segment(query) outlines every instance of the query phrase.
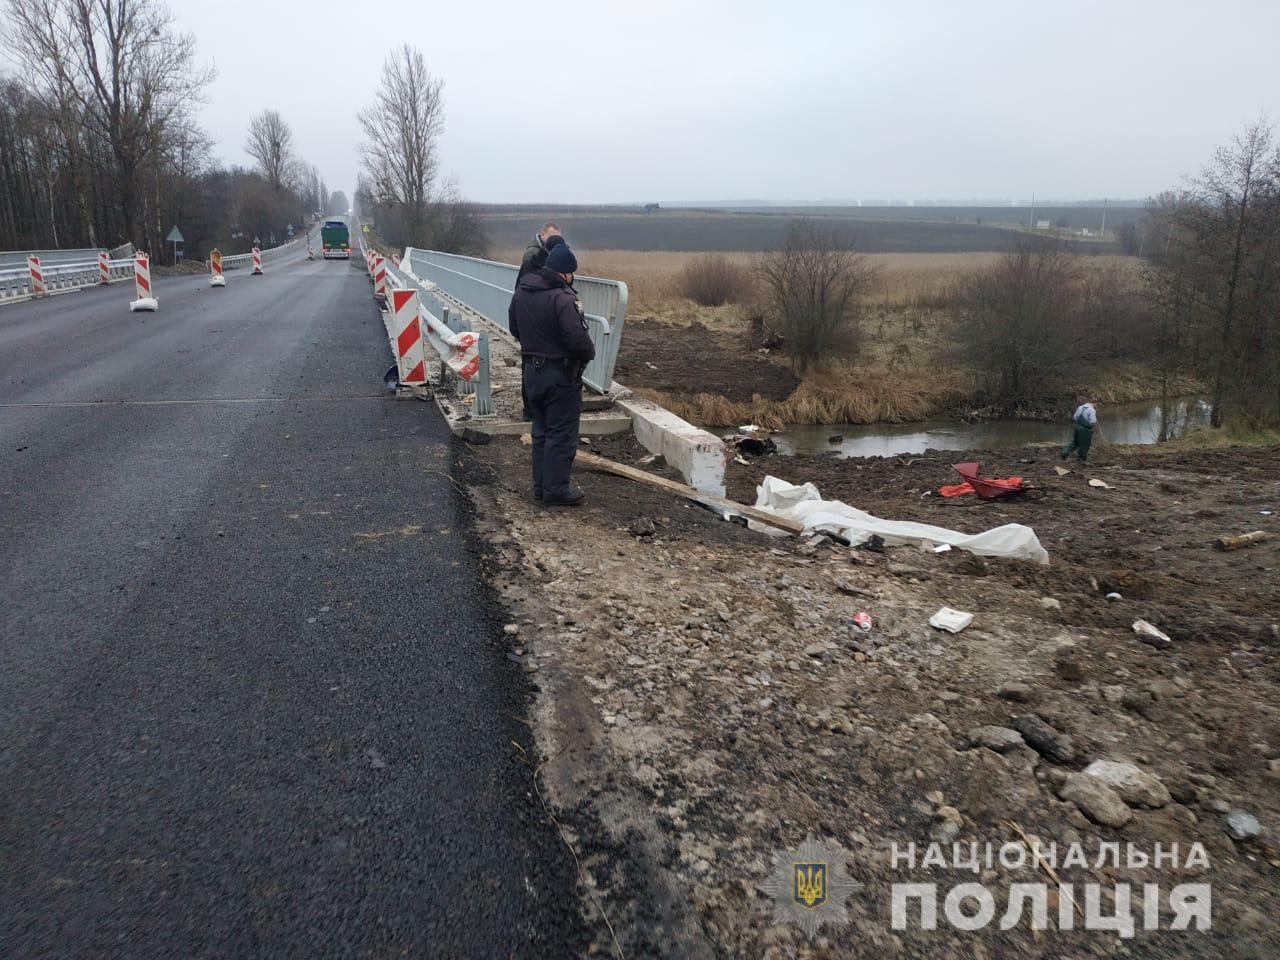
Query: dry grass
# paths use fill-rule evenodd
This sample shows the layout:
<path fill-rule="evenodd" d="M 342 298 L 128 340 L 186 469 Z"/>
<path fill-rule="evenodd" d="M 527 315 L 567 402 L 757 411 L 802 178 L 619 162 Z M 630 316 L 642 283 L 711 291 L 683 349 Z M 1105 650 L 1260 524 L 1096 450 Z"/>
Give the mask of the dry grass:
<path fill-rule="evenodd" d="M 784 400 L 732 401 L 718 394 L 672 394 L 641 388 L 636 391 L 695 423 L 716 427 L 755 423 L 775 430 L 788 423 L 804 424 L 910 422 L 962 409 L 972 386 L 950 361 L 950 302 L 955 289 L 970 273 L 993 264 L 1002 254 L 992 252 L 866 255 L 877 271 L 865 309 L 857 364 L 843 363 L 807 375 L 793 394 Z M 629 317 L 677 326 L 699 323 L 729 341 L 745 343 L 749 317 L 759 309 L 750 302 L 712 307 L 699 306 L 679 293 L 677 278 L 698 252 L 606 250 L 579 251 L 581 273 L 626 281 L 630 292 Z M 1123 366 L 1079 386 L 1104 403 L 1149 399 L 1159 393 L 1151 372 Z M 1113 256 L 1081 257 L 1083 269 L 1118 268 L 1136 280 L 1140 265 L 1136 258 Z M 759 254 L 734 251 L 721 256 L 745 269 L 751 268 Z M 523 249 L 498 250 L 493 259 L 518 263 Z M 1199 387 L 1191 381 L 1178 385 L 1177 393 L 1192 393 Z"/>
<path fill-rule="evenodd" d="M 756 395 L 751 401 L 733 402 L 720 395 L 703 393 L 681 395 L 641 389 L 636 393 L 656 402 L 689 421 L 706 426 L 723 427 L 752 423 L 771 429 L 780 429 L 788 424 L 916 422 L 959 403 L 961 395 L 958 384 L 950 378 L 933 373 L 892 374 L 870 367 L 841 365 L 831 369 L 809 374 L 791 396 L 783 400 L 768 400 Z"/>
<path fill-rule="evenodd" d="M 926 253 L 866 254 L 867 261 L 878 269 L 868 304 L 872 309 L 926 305 L 944 298 L 969 274 L 995 263 L 1003 255 L 997 252 L 969 252 L 965 253 Z M 580 251 L 580 270 L 583 274 L 622 280 L 628 284 L 633 307 L 645 311 L 659 312 L 681 300 L 676 283 L 677 276 L 690 261 L 702 255 L 695 252 L 640 251 L 601 249 Z M 1136 258 L 1119 256 L 1094 256 L 1080 259 L 1086 269 L 1118 267 L 1136 276 L 1141 263 Z M 716 254 L 744 268 L 751 268 L 759 254 L 744 251 Z M 524 249 L 497 250 L 493 259 L 518 264 Z"/>

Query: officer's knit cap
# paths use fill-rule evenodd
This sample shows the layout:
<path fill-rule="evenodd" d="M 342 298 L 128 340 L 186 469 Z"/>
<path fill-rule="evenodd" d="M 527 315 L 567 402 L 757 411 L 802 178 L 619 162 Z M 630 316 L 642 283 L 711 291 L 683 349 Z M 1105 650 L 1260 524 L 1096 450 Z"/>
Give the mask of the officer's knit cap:
<path fill-rule="evenodd" d="M 547 268 L 557 273 L 566 274 L 576 273 L 578 265 L 576 257 L 567 244 L 563 243 L 553 247 L 549 252 L 546 263 Z"/>
<path fill-rule="evenodd" d="M 565 242 L 564 238 L 558 234 L 553 234 L 546 239 L 544 243 L 544 249 L 549 251 L 558 245 L 564 244 Z"/>

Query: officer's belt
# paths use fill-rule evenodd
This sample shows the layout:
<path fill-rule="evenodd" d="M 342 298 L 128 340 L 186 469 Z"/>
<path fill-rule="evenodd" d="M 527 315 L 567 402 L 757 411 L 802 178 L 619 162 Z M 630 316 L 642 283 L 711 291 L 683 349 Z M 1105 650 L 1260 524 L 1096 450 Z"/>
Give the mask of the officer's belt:
<path fill-rule="evenodd" d="M 543 366 L 549 364 L 555 364 L 567 366 L 577 362 L 568 357 L 547 357 L 542 355 L 529 353 L 522 353 L 522 360 L 537 366 Z"/>

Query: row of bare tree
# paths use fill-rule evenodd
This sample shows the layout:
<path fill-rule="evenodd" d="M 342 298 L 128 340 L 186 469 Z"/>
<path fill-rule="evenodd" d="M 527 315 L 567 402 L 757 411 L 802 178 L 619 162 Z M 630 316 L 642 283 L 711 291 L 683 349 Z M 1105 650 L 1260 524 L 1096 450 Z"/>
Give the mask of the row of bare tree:
<path fill-rule="evenodd" d="M 973 276 L 962 291 L 956 336 L 967 366 L 979 379 L 980 394 L 994 407 L 1007 410 L 1050 408 L 1063 391 L 1092 381 L 1099 368 L 1114 361 L 1131 361 L 1159 372 L 1165 401 L 1172 385 L 1192 379 L 1208 386 L 1212 426 L 1273 427 L 1280 424 L 1280 152 L 1267 125 L 1251 125 L 1217 153 L 1201 175 L 1153 201 L 1138 234 L 1144 262 L 1138 283 L 1126 278 L 1120 269 L 1081 269 L 1080 261 L 1050 246 L 1018 251 Z"/>
<path fill-rule="evenodd" d="M 0 78 L 0 249 L 112 247 L 128 242 L 162 254 L 169 226 L 180 223 L 188 254 L 202 254 L 214 244 L 233 252 L 247 249 L 255 237 L 283 242 L 289 223 L 300 229 L 306 216 L 329 206 L 330 196 L 318 171 L 295 156 L 288 127 L 275 111 L 265 111 L 251 122 L 246 148 L 257 162 L 258 170 L 224 169 L 211 162 L 210 141 L 193 114 L 214 72 L 196 63 L 194 38 L 175 30 L 172 16 L 158 0 L 3 0 L 0 37 L 19 69 L 18 76 Z"/>

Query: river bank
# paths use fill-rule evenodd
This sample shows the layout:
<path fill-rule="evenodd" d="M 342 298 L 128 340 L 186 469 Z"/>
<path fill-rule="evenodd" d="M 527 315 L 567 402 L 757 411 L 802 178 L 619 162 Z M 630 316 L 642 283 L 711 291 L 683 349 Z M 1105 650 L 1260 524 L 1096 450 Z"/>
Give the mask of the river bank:
<path fill-rule="evenodd" d="M 1031 448 L 858 461 L 798 456 L 730 464 L 729 494 L 749 502 L 768 471 L 884 517 L 925 521 L 973 532 L 1011 521 L 1031 525 L 1050 554 L 1050 566 L 899 548 L 880 553 L 751 532 L 666 493 L 616 477 L 577 471 L 589 500 L 573 512 L 546 510 L 527 501 L 527 448 L 506 439 L 465 453 L 461 469 L 495 549 L 488 574 L 511 611 L 511 654 L 535 684 L 538 782 L 580 860 L 597 953 L 632 956 L 898 957 L 1115 956 L 1115 931 L 1060 931 L 1052 908 L 1049 930 L 1032 930 L 1025 915 L 1010 929 L 892 929 L 889 890 L 898 882 L 984 883 L 1004 907 L 1013 884 L 1044 880 L 1035 864 L 909 874 L 891 855 L 892 844 L 1018 842 L 1014 827 L 1062 850 L 1077 842 L 1089 851 L 1087 865 L 1058 866 L 1063 884 L 1131 882 L 1140 930 L 1129 954 L 1155 958 L 1271 955 L 1280 950 L 1270 906 L 1277 893 L 1280 751 L 1280 610 L 1279 448 L 1212 451 L 1110 447 L 1088 468 L 1059 477 L 1053 452 Z M 791 924 L 776 923 L 765 885 L 775 859 L 811 835 L 846 847 L 851 878 L 865 886 L 848 901 L 851 923 L 823 928 L 813 941 Z M 1018 472 L 1046 489 L 1042 501 L 992 504 L 933 496 L 955 459 L 981 459 L 992 474 Z M 1149 806 L 1123 804 L 1106 814 L 1068 789 L 1096 759 L 1133 763 L 1161 784 Z M 1168 900 L 1159 902 L 1160 931 L 1141 932 L 1143 884 L 1212 883 L 1212 930 L 1172 932 Z M 1101 843 L 1204 845 L 1209 863 L 1190 874 L 1097 862 Z M 975 613 L 974 625 L 956 636 L 929 629 L 927 618 L 943 604 Z M 1270 530 L 1270 540 L 1235 554 L 1212 550 L 1213 537 L 1254 529 Z M 1141 617 L 1173 638 L 1167 650 L 1141 643 L 1131 627 Z M 606 456 L 640 465 L 644 451 L 623 438 L 599 445 Z M 1226 816 L 1239 810 L 1258 818 L 1260 834 L 1233 837 Z M 873 617 L 870 635 L 850 625 L 860 610 Z"/>
<path fill-rule="evenodd" d="M 973 422 L 1000 418 L 999 412 L 986 408 L 971 379 L 948 358 L 944 319 L 930 312 L 915 328 L 890 314 L 891 324 L 867 328 L 855 360 L 836 358 L 824 369 L 797 376 L 781 352 L 761 346 L 749 323 L 723 309 L 715 316 L 684 323 L 651 318 L 627 322 L 615 377 L 620 382 L 693 423 L 713 429 L 753 423 L 775 431 L 791 425 L 900 424 L 940 419 Z M 1126 363 L 1081 372 L 1077 380 L 1033 408 L 1017 412 L 1022 420 L 1064 420 L 1082 394 L 1109 405 L 1155 401 L 1163 388 L 1156 373 Z M 1172 397 L 1194 395 L 1202 386 L 1185 376 L 1169 385 Z"/>

